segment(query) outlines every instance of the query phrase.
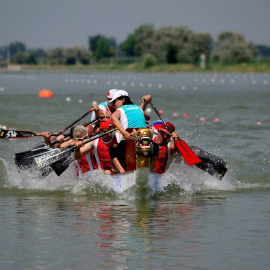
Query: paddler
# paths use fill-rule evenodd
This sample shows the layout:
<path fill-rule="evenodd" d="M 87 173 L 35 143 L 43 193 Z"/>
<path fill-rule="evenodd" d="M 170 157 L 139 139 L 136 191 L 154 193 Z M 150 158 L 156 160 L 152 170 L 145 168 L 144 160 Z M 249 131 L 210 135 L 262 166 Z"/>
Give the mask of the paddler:
<path fill-rule="evenodd" d="M 130 99 L 129 95 L 126 91 L 122 90 L 118 90 L 114 95 L 112 99 L 108 104 L 111 105 L 115 104 L 116 110 L 111 116 L 113 122 L 123 136 L 125 140 L 121 141 L 116 147 L 112 148 L 110 152 L 112 160 L 114 165 L 120 173 L 136 169 L 136 160 L 134 140 L 137 138 L 132 134 L 133 129 L 146 128 L 146 121 L 144 120 L 149 120 L 151 118 L 145 114 L 143 110 L 146 106 L 151 97 L 150 95 L 145 96 L 142 98 L 143 102 L 140 106 L 134 104 Z"/>
<path fill-rule="evenodd" d="M 94 153 L 93 151 L 89 151 L 87 154 L 77 159 L 77 162 L 74 163 L 75 165 L 76 170 L 78 178 L 80 178 L 87 172 L 92 171 L 98 168 Z M 73 136 L 74 140 L 68 145 L 75 144 L 75 145 L 78 143 L 82 144 L 82 143 L 90 138 L 89 135 L 89 131 L 85 126 L 81 125 L 77 126 L 76 126 L 73 133 Z"/>
<path fill-rule="evenodd" d="M 143 103 L 139 106 L 134 104 L 130 99 L 129 95 L 126 91 L 122 90 L 118 90 L 114 95 L 111 101 L 107 102 L 109 106 L 115 105 L 116 111 L 110 116 L 114 124 L 122 134 L 125 139 L 130 139 L 135 140 L 135 136 L 127 131 L 128 129 L 131 133 L 133 128 L 142 128 L 147 126 L 145 120 L 149 120 L 151 118 L 146 114 L 145 114 L 141 106 L 146 106 L 149 100 L 152 100 L 150 95 L 143 97 Z"/>
<path fill-rule="evenodd" d="M 167 124 L 173 132 L 171 134 L 170 132 L 165 124 L 163 123 L 154 124 L 155 130 L 157 130 L 157 136 L 153 139 L 153 143 L 154 142 L 159 146 L 158 157 L 156 161 L 155 172 L 159 174 L 163 174 L 169 167 L 176 153 L 180 153 L 179 152 L 174 142 L 174 139 L 178 138 L 180 136 L 175 132 L 175 128 L 173 124 L 169 122 L 167 122 Z"/>
<path fill-rule="evenodd" d="M 79 160 L 90 153 L 91 150 L 93 150 L 95 154 L 95 158 L 97 162 L 97 167 L 98 169 L 102 169 L 107 174 L 112 174 L 113 172 L 112 161 L 109 152 L 110 147 L 119 142 L 117 138 L 117 135 L 112 132 L 86 144 L 82 146 L 82 143 L 78 142 L 77 141 L 76 146 L 80 148 L 76 150 L 74 154 L 75 159 Z M 113 122 L 108 118 L 105 118 L 100 121 L 100 134 L 102 134 L 109 131 L 110 129 L 114 128 Z"/>
<path fill-rule="evenodd" d="M 91 121 L 99 117 L 107 117 L 107 118 L 111 116 L 111 114 L 115 111 L 115 107 L 114 104 L 110 105 L 107 103 L 110 102 L 112 99 L 114 94 L 116 93 L 117 89 L 110 89 L 107 94 L 106 101 L 99 104 L 95 104 L 91 107 L 95 110 L 94 111 L 91 116 Z"/>

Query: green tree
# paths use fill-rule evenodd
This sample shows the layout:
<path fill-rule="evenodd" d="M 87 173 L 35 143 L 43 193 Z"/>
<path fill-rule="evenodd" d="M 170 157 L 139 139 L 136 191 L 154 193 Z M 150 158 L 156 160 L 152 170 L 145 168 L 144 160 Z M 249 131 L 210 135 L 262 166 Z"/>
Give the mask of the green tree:
<path fill-rule="evenodd" d="M 93 55 L 96 60 L 100 60 L 101 58 L 105 58 L 115 56 L 116 52 L 116 42 L 114 38 L 110 38 L 110 39 L 102 35 L 98 35 L 90 37 L 89 38 L 89 48 L 93 53 Z"/>
<path fill-rule="evenodd" d="M 97 40 L 96 48 L 93 54 L 96 59 L 96 60 L 100 60 L 101 58 L 105 58 L 110 56 L 109 52 L 110 48 L 109 40 L 106 38 L 101 38 Z"/>
<path fill-rule="evenodd" d="M 145 56 L 144 54 L 144 59 L 143 63 L 145 68 L 148 68 L 157 64 L 157 60 L 155 56 L 150 54 L 146 54 Z"/>
<path fill-rule="evenodd" d="M 143 43 L 148 36 L 148 38 L 153 34 L 154 30 L 154 26 L 150 24 L 144 24 L 136 28 L 132 34 L 128 35 L 127 39 L 120 44 L 119 47 L 121 50 L 125 52 L 127 56 L 141 56 L 142 54 Z"/>
<path fill-rule="evenodd" d="M 48 51 L 48 59 L 50 60 L 51 64 L 57 64 L 62 65 L 66 63 L 66 52 L 64 48 L 62 47 L 57 47 Z"/>
<path fill-rule="evenodd" d="M 26 57 L 25 62 L 27 64 L 33 64 L 33 65 L 37 64 L 37 62 L 35 54 L 31 53 L 28 53 Z"/>
<path fill-rule="evenodd" d="M 26 52 L 26 45 L 24 43 L 17 41 L 10 43 L 10 46 L 9 44 L 8 48 L 10 51 L 10 55 L 11 57 L 17 54 L 18 53 L 22 53 Z"/>
<path fill-rule="evenodd" d="M 242 63 L 251 62 L 255 60 L 257 52 L 255 46 L 252 44 L 247 45 L 245 42 L 245 38 L 242 34 L 230 32 L 224 32 L 219 34 L 217 43 L 214 49 L 211 54 L 212 61 L 219 62 L 225 64 Z"/>

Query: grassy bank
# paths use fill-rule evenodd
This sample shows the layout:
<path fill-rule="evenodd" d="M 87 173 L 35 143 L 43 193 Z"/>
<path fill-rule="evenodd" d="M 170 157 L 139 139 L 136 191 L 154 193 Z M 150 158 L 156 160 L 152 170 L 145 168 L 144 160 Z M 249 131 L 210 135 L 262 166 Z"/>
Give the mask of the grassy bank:
<path fill-rule="evenodd" d="M 166 64 L 156 65 L 146 69 L 141 63 L 137 63 L 126 65 L 107 64 L 81 65 L 74 65 L 70 66 L 58 65 L 53 66 L 49 65 L 25 65 L 21 68 L 27 70 L 31 69 L 40 70 L 70 70 L 85 71 L 89 70 L 96 71 L 128 71 L 151 72 L 270 72 L 270 62 L 268 63 L 262 63 L 242 64 L 228 65 L 216 64 L 212 64 L 205 68 L 204 70 L 199 67 L 191 64 Z"/>

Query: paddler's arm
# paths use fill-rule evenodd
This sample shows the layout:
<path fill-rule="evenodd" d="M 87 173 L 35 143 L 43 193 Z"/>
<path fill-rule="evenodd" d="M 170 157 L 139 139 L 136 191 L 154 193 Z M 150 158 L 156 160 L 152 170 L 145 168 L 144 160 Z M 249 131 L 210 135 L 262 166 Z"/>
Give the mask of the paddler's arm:
<path fill-rule="evenodd" d="M 129 139 L 135 140 L 136 138 L 131 134 L 126 131 L 122 126 L 119 120 L 121 116 L 121 115 L 120 111 L 116 110 L 111 116 L 112 121 L 115 126 L 115 128 L 116 126 L 122 135 L 123 135 L 126 140 Z"/>
<path fill-rule="evenodd" d="M 42 134 L 44 141 L 47 146 L 50 146 L 51 144 L 51 142 L 50 137 L 51 139 L 51 133 L 46 131 L 47 132 L 42 132 Z"/>
<path fill-rule="evenodd" d="M 97 104 L 93 104 L 92 106 L 92 110 L 93 109 L 95 114 L 95 118 L 103 117 L 104 115 L 102 108 L 101 110 L 100 108 Z"/>
<path fill-rule="evenodd" d="M 148 106 L 148 101 L 151 101 L 151 95 L 147 95 L 142 98 L 142 102 L 140 106 L 141 109 L 143 110 L 144 114 L 144 116 L 147 121 L 150 120 L 150 116 L 144 112 L 145 111 L 147 104 Z"/>
<path fill-rule="evenodd" d="M 172 135 L 171 139 L 171 142 L 170 147 L 171 153 L 172 155 L 178 152 L 179 154 L 180 152 L 176 146 L 175 142 L 174 144 L 175 139 L 176 141 L 178 137 L 179 139 L 179 137 L 178 133 L 174 132 L 170 134 Z"/>
<path fill-rule="evenodd" d="M 78 148 L 75 150 L 74 155 L 74 156 L 76 160 L 81 158 L 86 155 L 86 154 L 90 152 L 90 150 L 94 148 L 94 141 L 92 141 L 84 145 L 81 144 L 84 142 L 79 141 L 81 142 L 76 141 L 78 142 L 75 142 L 75 144 Z"/>

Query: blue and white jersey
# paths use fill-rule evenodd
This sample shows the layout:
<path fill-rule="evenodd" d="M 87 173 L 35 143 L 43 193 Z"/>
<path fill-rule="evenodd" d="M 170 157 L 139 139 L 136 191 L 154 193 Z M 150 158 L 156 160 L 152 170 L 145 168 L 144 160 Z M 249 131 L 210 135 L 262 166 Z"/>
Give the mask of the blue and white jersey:
<path fill-rule="evenodd" d="M 121 116 L 119 120 L 121 124 L 125 130 L 129 128 L 141 128 L 146 127 L 146 124 L 144 114 L 140 106 L 136 105 L 132 104 L 134 105 L 125 105 L 116 110 L 119 110 L 121 114 Z"/>

